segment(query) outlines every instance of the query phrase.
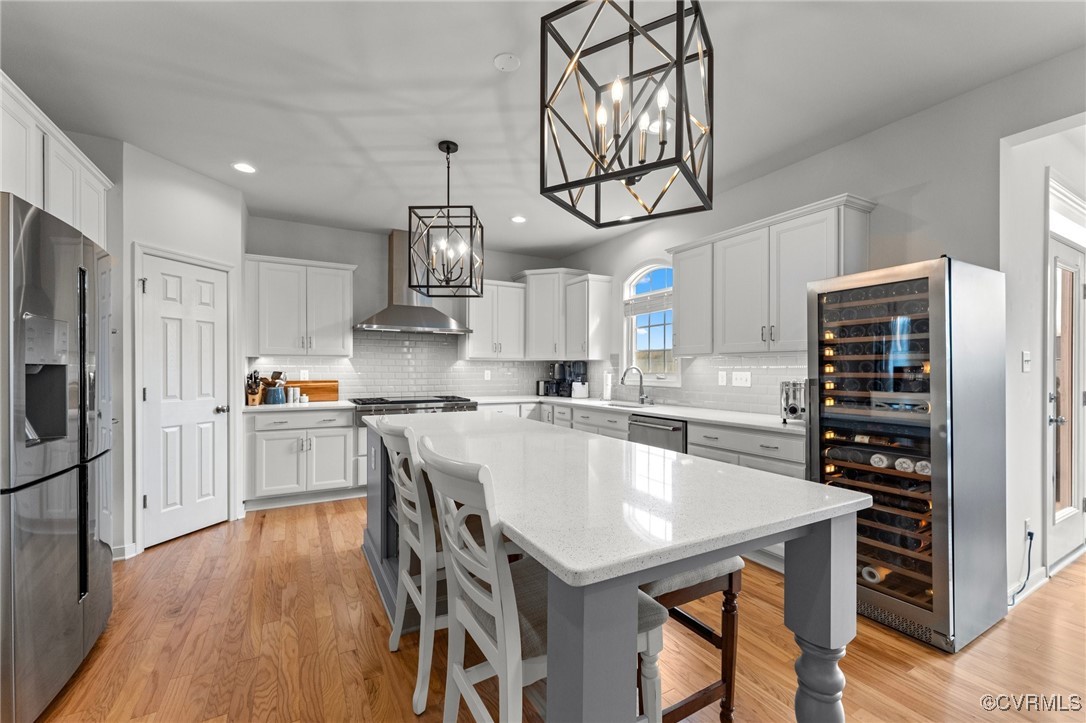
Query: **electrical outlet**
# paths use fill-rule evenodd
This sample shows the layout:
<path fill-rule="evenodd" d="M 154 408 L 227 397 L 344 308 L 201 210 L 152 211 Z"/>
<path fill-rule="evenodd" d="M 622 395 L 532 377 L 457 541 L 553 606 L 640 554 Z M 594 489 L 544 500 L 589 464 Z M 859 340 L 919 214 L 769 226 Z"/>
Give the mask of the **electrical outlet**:
<path fill-rule="evenodd" d="M 722 370 L 718 371 L 718 385 L 723 386 L 727 386 L 727 372 Z"/>
<path fill-rule="evenodd" d="M 487 369 L 488 370 L 484 370 L 484 381 L 490 381 L 491 379 L 491 370 Z"/>
<path fill-rule="evenodd" d="M 1021 369 L 1023 373 L 1027 373 L 1031 372 L 1031 352 L 1024 350 L 1021 353 Z"/>
<path fill-rule="evenodd" d="M 309 376 L 309 370 L 305 369 L 301 369 L 303 370 L 299 370 L 299 381 L 308 381 L 310 377 Z"/>
<path fill-rule="evenodd" d="M 1032 526 L 1030 518 L 1025 518 L 1024 523 L 1024 532 L 1027 537 L 1032 531 Z"/>
<path fill-rule="evenodd" d="M 737 371 L 732 373 L 732 384 L 737 387 L 751 387 L 751 372 L 739 372 Z"/>

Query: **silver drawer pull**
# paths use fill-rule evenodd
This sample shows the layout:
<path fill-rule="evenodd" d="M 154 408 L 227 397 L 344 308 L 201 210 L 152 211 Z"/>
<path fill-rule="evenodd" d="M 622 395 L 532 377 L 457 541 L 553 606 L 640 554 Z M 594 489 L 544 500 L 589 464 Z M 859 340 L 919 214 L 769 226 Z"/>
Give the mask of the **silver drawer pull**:
<path fill-rule="evenodd" d="M 580 418 L 584 419 L 588 419 L 591 418 L 587 415 L 580 415 Z"/>
<path fill-rule="evenodd" d="M 283 420 L 279 421 L 273 421 L 269 423 L 276 425 L 285 424 L 289 423 L 288 422 L 288 420 Z"/>
<path fill-rule="evenodd" d="M 618 423 L 617 420 L 613 419 L 607 419 L 606 421 L 609 423 L 617 424 Z"/>
<path fill-rule="evenodd" d="M 324 422 L 333 422 L 338 421 L 334 418 L 326 418 L 319 421 Z"/>
<path fill-rule="evenodd" d="M 719 436 L 714 436 L 706 435 L 702 434 L 703 439 L 712 440 L 719 440 Z"/>
<path fill-rule="evenodd" d="M 764 449 L 779 450 L 779 446 L 775 445 L 759 444 L 759 447 Z"/>
<path fill-rule="evenodd" d="M 629 426 L 636 426 L 653 429 L 672 432 L 681 431 L 681 427 L 669 425 L 655 424 L 636 421 L 630 421 Z"/>

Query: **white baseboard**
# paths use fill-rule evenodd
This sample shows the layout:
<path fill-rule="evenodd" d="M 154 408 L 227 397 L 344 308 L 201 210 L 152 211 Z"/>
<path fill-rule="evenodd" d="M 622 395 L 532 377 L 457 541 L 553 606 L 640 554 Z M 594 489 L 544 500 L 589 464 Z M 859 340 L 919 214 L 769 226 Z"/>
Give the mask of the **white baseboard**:
<path fill-rule="evenodd" d="M 760 549 L 742 555 L 745 559 L 763 566 L 782 574 L 784 574 L 784 558 L 766 549 Z"/>
<path fill-rule="evenodd" d="M 133 542 L 128 544 L 119 546 L 114 546 L 111 548 L 114 561 L 130 559 L 137 554 L 136 546 Z"/>
<path fill-rule="evenodd" d="M 1048 566 L 1048 576 L 1050 577 L 1055 575 L 1082 556 L 1086 551 L 1086 545 L 1082 545 L 1053 564 Z"/>
<path fill-rule="evenodd" d="M 1046 568 L 1041 567 L 1033 571 L 1022 592 L 1017 594 L 1014 605 L 1015 606 L 1041 587 L 1048 582 L 1049 576 Z M 1010 600 L 1017 590 L 1022 587 L 1022 583 L 1018 582 L 1008 589 L 1007 598 L 1008 605 L 1010 608 Z"/>
<path fill-rule="evenodd" d="M 263 498 L 256 498 L 244 501 L 244 511 L 248 512 L 309 504 L 365 497 L 366 493 L 366 486 L 345 489 Z"/>

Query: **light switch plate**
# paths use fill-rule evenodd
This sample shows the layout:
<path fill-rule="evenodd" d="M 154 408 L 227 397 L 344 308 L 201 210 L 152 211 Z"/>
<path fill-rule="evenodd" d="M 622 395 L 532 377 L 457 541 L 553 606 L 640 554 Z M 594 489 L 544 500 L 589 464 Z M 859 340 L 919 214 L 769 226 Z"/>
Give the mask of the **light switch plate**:
<path fill-rule="evenodd" d="M 303 370 L 299 370 L 299 381 L 309 381 L 309 370 L 305 369 L 301 369 Z"/>
<path fill-rule="evenodd" d="M 488 370 L 484 370 L 484 381 L 490 381 L 491 379 L 491 370 L 487 369 Z"/>
<path fill-rule="evenodd" d="M 751 372 L 741 372 L 737 371 L 732 373 L 732 384 L 737 387 L 751 387 Z"/>
<path fill-rule="evenodd" d="M 1027 373 L 1031 372 L 1032 361 L 1031 360 L 1031 352 L 1029 351 L 1023 350 L 1021 354 L 1021 362 L 1022 372 Z"/>
<path fill-rule="evenodd" d="M 723 386 L 727 386 L 727 372 L 723 370 L 718 370 L 718 385 Z"/>

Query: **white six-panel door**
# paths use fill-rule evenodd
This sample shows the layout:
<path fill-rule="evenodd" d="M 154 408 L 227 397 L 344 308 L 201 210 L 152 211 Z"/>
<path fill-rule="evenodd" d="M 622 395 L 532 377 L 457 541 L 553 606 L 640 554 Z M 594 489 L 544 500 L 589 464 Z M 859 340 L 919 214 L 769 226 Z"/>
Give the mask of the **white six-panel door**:
<path fill-rule="evenodd" d="M 228 415 L 215 410 L 228 404 L 227 387 L 228 362 L 227 341 L 227 274 L 223 271 L 148 255 L 143 259 L 146 284 L 142 315 L 143 382 L 146 388 L 146 401 L 136 400 L 142 407 L 142 489 L 146 496 L 143 545 L 150 546 L 227 519 Z"/>

